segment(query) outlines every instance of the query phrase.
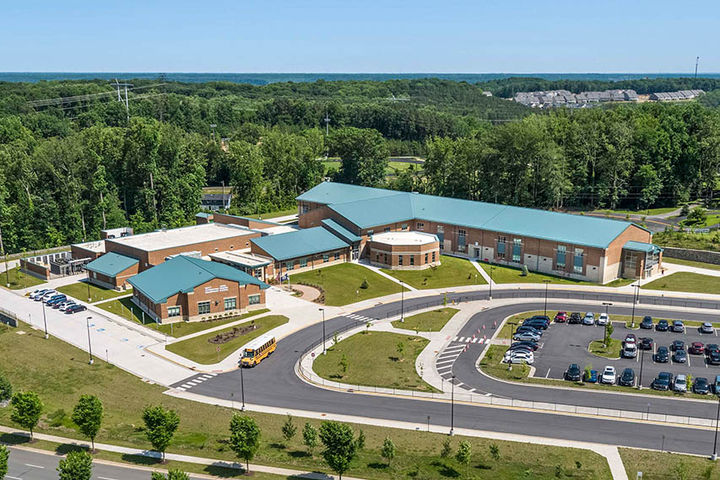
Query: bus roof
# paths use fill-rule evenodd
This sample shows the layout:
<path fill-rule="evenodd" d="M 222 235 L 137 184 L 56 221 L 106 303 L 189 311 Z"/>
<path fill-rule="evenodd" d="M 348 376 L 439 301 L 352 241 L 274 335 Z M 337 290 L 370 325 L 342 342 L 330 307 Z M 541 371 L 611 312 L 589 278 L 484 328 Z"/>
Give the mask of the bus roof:
<path fill-rule="evenodd" d="M 274 340 L 274 335 L 265 334 L 254 339 L 244 346 L 244 350 L 254 350 L 260 347 L 269 341 Z"/>

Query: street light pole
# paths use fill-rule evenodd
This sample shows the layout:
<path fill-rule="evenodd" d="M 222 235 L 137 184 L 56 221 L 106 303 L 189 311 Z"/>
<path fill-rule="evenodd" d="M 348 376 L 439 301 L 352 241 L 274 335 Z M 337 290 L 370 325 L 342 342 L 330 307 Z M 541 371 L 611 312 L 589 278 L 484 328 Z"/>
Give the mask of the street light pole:
<path fill-rule="evenodd" d="M 319 308 L 319 309 L 322 313 L 322 335 L 323 355 L 327 354 L 326 353 L 325 340 L 326 336 L 325 329 L 325 312 L 324 308 Z"/>
<path fill-rule="evenodd" d="M 92 352 L 91 344 L 90 327 L 90 321 L 91 317 L 89 315 L 86 319 L 87 333 L 88 337 L 89 357 L 89 363 L 91 366 L 94 362 Z"/>
<path fill-rule="evenodd" d="M 401 323 L 404 323 L 404 284 L 402 280 L 399 280 L 401 287 Z"/>
<path fill-rule="evenodd" d="M 637 283 L 632 286 L 635 287 L 636 292 L 634 292 L 633 299 L 632 311 L 631 328 L 634 328 L 634 324 L 635 310 L 637 301 L 637 297 L 639 294 L 639 283 Z"/>
<path fill-rule="evenodd" d="M 718 407 L 716 415 L 715 433 L 714 440 L 713 453 L 711 457 L 713 461 L 717 460 L 717 450 L 718 428 L 718 423 L 720 420 L 720 396 L 718 396 Z"/>
<path fill-rule="evenodd" d="M 550 282 L 550 280 L 549 279 L 545 279 L 544 278 L 543 283 L 545 283 L 545 290 L 544 309 L 544 314 L 546 317 L 547 313 L 547 307 L 548 289 L 548 285 Z"/>
<path fill-rule="evenodd" d="M 641 350 L 641 362 L 639 375 L 638 384 L 637 388 L 640 390 L 642 389 L 642 378 L 643 370 L 644 358 L 644 354 L 645 350 Z"/>
<path fill-rule="evenodd" d="M 607 316 L 608 314 L 608 307 L 613 305 L 613 303 L 609 302 L 603 302 L 602 305 L 605 306 L 605 312 Z"/>
<path fill-rule="evenodd" d="M 242 403 L 241 407 L 241 411 L 245 411 L 245 404 L 244 387 L 244 383 L 243 370 L 244 368 L 241 363 L 240 369 L 241 389 L 241 399 Z"/>
<path fill-rule="evenodd" d="M 91 303 L 90 286 L 90 284 L 88 280 L 87 283 L 87 293 L 88 303 Z"/>
<path fill-rule="evenodd" d="M 454 395 L 455 375 L 453 374 L 451 378 L 451 426 L 449 434 L 451 436 L 455 435 L 454 434 Z"/>
<path fill-rule="evenodd" d="M 494 266 L 492 265 L 490 265 L 490 281 L 491 279 L 489 286 L 489 300 L 492 300 L 492 286 L 494 282 L 493 278 L 493 274 Z"/>
<path fill-rule="evenodd" d="M 40 302 L 42 303 L 43 316 L 44 324 L 45 335 L 45 339 L 48 339 L 49 337 L 47 326 L 46 312 L 45 308 L 45 304 L 44 302 Z"/>

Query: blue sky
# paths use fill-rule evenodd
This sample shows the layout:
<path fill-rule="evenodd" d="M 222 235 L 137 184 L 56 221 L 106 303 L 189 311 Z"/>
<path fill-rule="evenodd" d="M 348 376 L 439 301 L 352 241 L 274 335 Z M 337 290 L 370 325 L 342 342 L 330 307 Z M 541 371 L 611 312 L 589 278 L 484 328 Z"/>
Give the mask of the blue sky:
<path fill-rule="evenodd" d="M 692 72 L 696 55 L 700 55 L 700 72 L 720 72 L 720 4 L 716 1 L 671 2 L 663 0 L 587 1 L 483 1 L 421 0 L 407 1 L 341 0 L 285 1 L 223 0 L 205 1 L 125 0 L 118 2 L 64 0 L 5 1 L 0 8 L 0 69 L 6 71 L 211 72 L 519 72 Z"/>

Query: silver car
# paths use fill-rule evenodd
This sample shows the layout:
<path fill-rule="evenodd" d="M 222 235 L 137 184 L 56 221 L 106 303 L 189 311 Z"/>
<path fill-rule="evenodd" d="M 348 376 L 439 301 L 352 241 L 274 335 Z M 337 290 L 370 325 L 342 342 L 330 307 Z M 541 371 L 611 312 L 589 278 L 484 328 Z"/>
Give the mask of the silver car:
<path fill-rule="evenodd" d="M 592 312 L 587 312 L 584 317 L 583 320 L 583 325 L 588 325 L 590 326 L 595 325 L 595 320 L 594 313 Z"/>
<path fill-rule="evenodd" d="M 702 333 L 709 334 L 713 334 L 714 332 L 714 328 L 712 324 L 708 322 L 704 322 L 700 328 L 700 332 Z"/>
<path fill-rule="evenodd" d="M 525 331 L 523 332 L 517 333 L 513 336 L 513 340 L 518 341 L 529 341 L 538 342 L 540 339 L 540 335 L 535 334 L 529 331 Z"/>
<path fill-rule="evenodd" d="M 675 381 L 673 387 L 674 392 L 685 393 L 687 392 L 687 378 L 685 374 L 679 374 L 675 377 Z"/>

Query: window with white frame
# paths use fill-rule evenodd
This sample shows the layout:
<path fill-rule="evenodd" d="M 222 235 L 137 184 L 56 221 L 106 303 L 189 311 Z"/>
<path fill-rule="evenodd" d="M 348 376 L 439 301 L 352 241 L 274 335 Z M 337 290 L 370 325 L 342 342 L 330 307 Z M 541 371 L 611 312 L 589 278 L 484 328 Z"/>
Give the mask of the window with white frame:
<path fill-rule="evenodd" d="M 563 269 L 565 268 L 566 264 L 566 253 L 567 247 L 564 245 L 558 245 L 556 255 L 556 264 L 558 268 Z"/>
<path fill-rule="evenodd" d="M 419 231 L 423 231 L 424 229 L 424 223 L 422 222 L 416 222 L 416 229 Z"/>
<path fill-rule="evenodd" d="M 208 301 L 202 301 L 204 302 L 199 302 L 197 303 L 198 307 L 198 314 L 206 314 L 210 313 L 210 302 Z"/>
<path fill-rule="evenodd" d="M 171 307 L 167 307 L 168 318 L 169 317 L 175 317 L 180 316 L 180 312 L 181 312 L 180 306 L 173 306 Z"/>
<path fill-rule="evenodd" d="M 236 297 L 231 297 L 233 298 L 225 298 L 224 301 L 224 309 L 225 311 L 232 310 L 236 309 L 237 301 L 236 302 Z"/>
<path fill-rule="evenodd" d="M 513 240 L 513 245 L 512 258 L 513 262 L 520 262 L 522 258 L 522 240 L 517 238 L 516 238 L 514 239 Z"/>
<path fill-rule="evenodd" d="M 582 274 L 583 270 L 584 254 L 583 249 L 575 248 L 574 254 L 573 267 L 573 271 L 576 273 Z"/>
<path fill-rule="evenodd" d="M 248 298 L 248 304 L 251 305 L 255 305 L 260 304 L 261 297 L 260 294 L 255 294 L 253 295 L 249 295 Z"/>

